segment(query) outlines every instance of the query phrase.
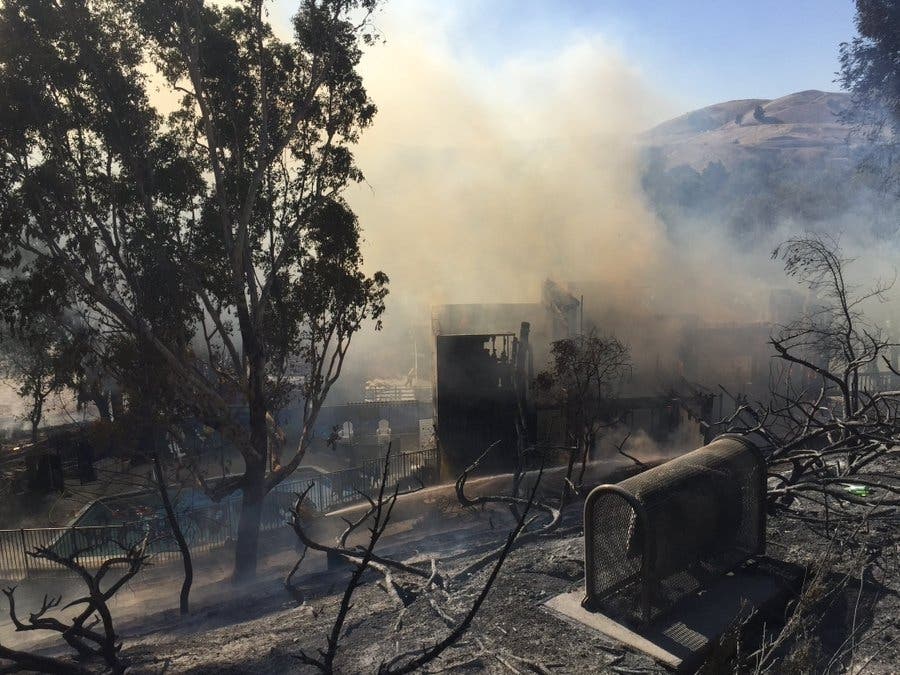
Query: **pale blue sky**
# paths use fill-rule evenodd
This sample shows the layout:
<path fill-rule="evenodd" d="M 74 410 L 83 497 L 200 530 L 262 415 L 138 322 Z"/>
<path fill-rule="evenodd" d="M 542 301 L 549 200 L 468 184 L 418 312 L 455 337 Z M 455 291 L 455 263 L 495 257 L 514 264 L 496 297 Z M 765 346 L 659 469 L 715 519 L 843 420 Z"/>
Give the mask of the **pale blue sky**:
<path fill-rule="evenodd" d="M 489 68 L 510 59 L 555 52 L 576 38 L 599 35 L 638 69 L 648 85 L 678 106 L 687 109 L 736 98 L 772 98 L 803 89 L 835 90 L 838 44 L 853 37 L 853 0 L 393 0 L 399 6 L 432 7 L 443 16 L 447 44 L 461 57 Z M 275 20 L 285 18 L 296 5 L 290 0 L 276 0 Z M 388 46 L 392 37 L 387 30 Z"/>
<path fill-rule="evenodd" d="M 462 1 L 465 11 L 461 12 L 450 41 L 461 50 L 474 50 L 486 61 L 506 58 L 509 54 L 552 49 L 582 33 L 600 33 L 642 72 L 648 83 L 665 95 L 693 107 L 736 98 L 770 98 L 805 89 L 837 90 L 833 75 L 838 69 L 838 44 L 853 36 L 853 2 L 849 0 L 567 0 L 484 0 L 476 2 Z"/>

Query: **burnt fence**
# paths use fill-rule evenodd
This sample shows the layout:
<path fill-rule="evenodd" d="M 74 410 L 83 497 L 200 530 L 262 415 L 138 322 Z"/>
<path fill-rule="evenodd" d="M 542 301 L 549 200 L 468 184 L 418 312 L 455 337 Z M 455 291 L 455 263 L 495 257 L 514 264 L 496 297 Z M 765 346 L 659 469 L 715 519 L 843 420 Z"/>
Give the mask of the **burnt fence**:
<path fill-rule="evenodd" d="M 165 516 L 159 512 L 150 517 L 123 524 L 53 528 L 26 528 L 14 530 L 0 530 L 0 579 L 15 581 L 36 574 L 65 573 L 65 568 L 48 560 L 27 555 L 36 548 L 46 548 L 63 557 L 74 557 L 88 569 L 99 567 L 104 560 L 147 538 L 148 548 L 155 562 L 178 559 L 180 555 Z M 286 525 L 297 496 L 313 483 L 306 497 L 306 506 L 313 511 L 323 512 L 363 499 L 363 494 L 372 494 L 380 483 L 385 461 L 377 459 L 364 462 L 361 466 L 324 474 L 309 475 L 279 484 L 264 499 L 261 517 L 261 531 L 273 530 Z M 191 551 L 198 552 L 215 549 L 236 538 L 240 509 L 240 497 L 236 495 L 219 503 L 177 511 L 178 519 Z M 437 449 L 392 455 L 389 459 L 388 474 L 389 487 L 399 486 L 401 490 L 413 489 L 435 483 L 439 476 L 440 459 Z"/>

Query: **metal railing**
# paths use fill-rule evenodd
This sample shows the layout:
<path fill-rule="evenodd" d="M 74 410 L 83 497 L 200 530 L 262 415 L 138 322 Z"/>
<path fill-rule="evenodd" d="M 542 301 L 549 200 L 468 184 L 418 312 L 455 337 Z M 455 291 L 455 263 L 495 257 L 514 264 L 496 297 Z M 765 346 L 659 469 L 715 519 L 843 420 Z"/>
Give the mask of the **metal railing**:
<path fill-rule="evenodd" d="M 27 555 L 36 548 L 46 548 L 63 557 L 73 556 L 88 569 L 97 568 L 108 558 L 147 537 L 149 550 L 155 562 L 178 559 L 180 554 L 166 518 L 161 514 L 124 524 L 0 530 L 0 579 L 19 580 L 33 574 L 66 572 L 63 567 L 49 560 Z M 307 502 L 314 510 L 322 512 L 363 499 L 362 495 L 374 492 L 380 481 L 384 465 L 384 459 L 374 459 L 353 468 L 286 481 L 275 487 L 263 500 L 260 527 L 264 532 L 286 526 L 297 495 L 313 484 L 307 495 Z M 206 551 L 220 547 L 236 538 L 241 506 L 239 495 L 214 504 L 176 511 L 184 535 L 192 552 Z M 439 457 L 437 449 L 392 455 L 389 460 L 388 487 L 413 488 L 434 483 L 439 475 Z"/>
<path fill-rule="evenodd" d="M 307 499 L 316 510 L 324 511 L 362 499 L 360 493 L 373 494 L 380 482 L 384 466 L 384 459 L 373 459 L 365 462 L 360 466 L 311 477 L 307 477 L 278 485 L 269 495 L 288 493 L 291 497 L 290 503 L 292 506 L 294 495 L 303 491 L 313 481 L 314 486 L 307 495 Z M 408 453 L 392 454 L 389 459 L 388 476 L 388 487 L 392 488 L 399 483 L 401 489 L 417 487 L 435 482 L 439 473 L 439 459 L 438 450 L 431 449 Z M 264 511 L 264 522 L 267 515 Z M 276 514 L 267 514 L 271 517 Z"/>

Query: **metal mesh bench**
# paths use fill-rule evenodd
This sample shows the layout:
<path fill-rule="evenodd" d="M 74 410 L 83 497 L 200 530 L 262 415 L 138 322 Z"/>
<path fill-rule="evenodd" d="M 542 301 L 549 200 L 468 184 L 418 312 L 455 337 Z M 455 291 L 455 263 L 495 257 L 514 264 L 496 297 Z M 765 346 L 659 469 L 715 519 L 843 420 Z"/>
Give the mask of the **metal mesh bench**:
<path fill-rule="evenodd" d="M 703 588 L 709 582 L 765 550 L 765 462 L 759 450 L 747 439 L 734 435 L 722 435 L 709 444 L 614 485 L 603 485 L 594 489 L 586 499 L 584 520 L 585 544 L 586 595 L 581 605 L 591 611 L 601 611 L 630 622 L 647 623 L 666 612 L 684 597 Z"/>

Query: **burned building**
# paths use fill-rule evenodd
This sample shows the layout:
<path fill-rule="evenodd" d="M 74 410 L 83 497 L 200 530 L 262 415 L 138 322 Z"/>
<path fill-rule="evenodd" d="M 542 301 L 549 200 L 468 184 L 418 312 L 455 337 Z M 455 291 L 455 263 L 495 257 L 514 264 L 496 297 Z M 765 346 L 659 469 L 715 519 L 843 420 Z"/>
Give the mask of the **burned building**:
<path fill-rule="evenodd" d="M 477 303 L 447 304 L 432 306 L 432 336 L 449 335 L 484 335 L 517 334 L 523 321 L 530 325 L 530 344 L 533 351 L 533 360 L 540 365 L 545 363 L 550 345 L 553 341 L 574 336 L 580 331 L 581 313 L 581 301 L 554 281 L 548 279 L 542 285 L 540 301 L 531 303 Z"/>
<path fill-rule="evenodd" d="M 527 323 L 523 323 L 518 337 L 512 333 L 448 335 L 436 335 L 435 384 L 435 429 L 447 471 L 457 473 L 473 462 L 490 446 L 495 446 L 480 466 L 483 470 L 510 466 L 511 458 L 515 456 L 517 439 L 516 420 L 521 405 L 523 414 L 527 414 L 527 388 L 533 374 L 530 362 Z"/>
<path fill-rule="evenodd" d="M 562 402 L 531 397 L 528 389 L 537 370 L 546 367 L 553 341 L 576 336 L 583 330 L 583 301 L 550 280 L 543 285 L 540 303 L 445 305 L 433 308 L 432 321 L 435 343 L 434 391 L 436 432 L 448 473 L 462 470 L 490 445 L 498 444 L 481 468 L 510 470 L 514 465 L 518 404 L 527 418 L 527 442 L 536 443 L 551 453 L 570 444 L 566 413 Z M 657 322 L 628 321 L 629 317 L 605 315 L 610 326 L 627 326 L 625 341 L 633 348 L 638 376 L 631 375 L 608 412 L 606 423 L 617 420 L 636 434 L 631 442 L 661 448 L 687 437 L 698 443 L 703 438 L 703 422 L 709 423 L 709 406 L 700 405 L 693 395 L 677 395 L 671 385 L 672 374 L 660 371 L 675 359 L 682 364 L 677 376 L 691 375 L 706 363 L 684 347 L 684 341 L 669 340 L 671 359 L 662 360 L 649 347 L 666 343 L 666 336 L 685 338 L 707 328 L 694 317 L 657 317 Z M 518 320 L 529 324 L 526 360 L 516 369 L 520 340 L 513 331 Z M 731 335 L 727 330 L 717 342 L 726 343 L 720 350 L 727 352 Z M 739 367 L 743 362 L 734 367 L 742 383 L 750 378 Z M 520 376 L 521 401 L 517 403 L 515 381 Z M 647 354 L 653 354 L 653 365 L 647 362 Z"/>
<path fill-rule="evenodd" d="M 581 302 L 550 279 L 543 284 L 540 303 L 455 304 L 432 307 L 432 328 L 435 341 L 433 386 L 434 390 L 435 429 L 447 472 L 457 472 L 473 461 L 489 446 L 497 444 L 481 468 L 510 468 L 517 440 L 516 419 L 520 408 L 529 421 L 526 433 L 534 434 L 534 414 L 530 401 L 529 388 L 534 375 L 534 363 L 545 363 L 551 342 L 577 334 Z"/>

